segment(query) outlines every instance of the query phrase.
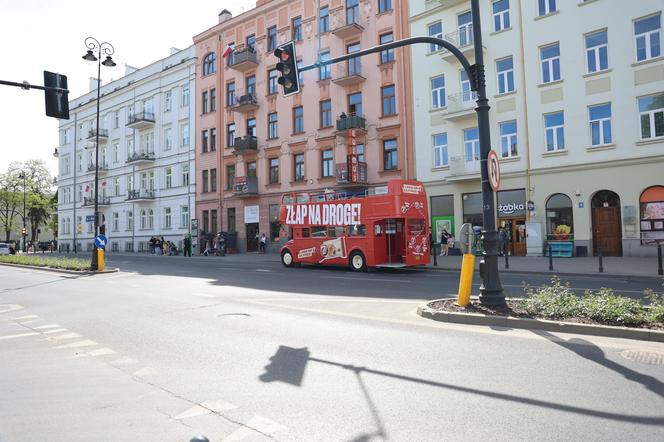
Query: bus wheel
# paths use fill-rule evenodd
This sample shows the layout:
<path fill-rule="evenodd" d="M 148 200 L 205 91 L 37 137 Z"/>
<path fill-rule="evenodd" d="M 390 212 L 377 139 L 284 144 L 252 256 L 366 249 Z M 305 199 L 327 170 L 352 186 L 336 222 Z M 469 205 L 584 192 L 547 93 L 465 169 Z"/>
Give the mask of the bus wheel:
<path fill-rule="evenodd" d="M 282 254 L 281 256 L 282 264 L 286 267 L 294 267 L 293 256 L 289 250 L 285 250 Z"/>
<path fill-rule="evenodd" d="M 353 271 L 357 272 L 366 271 L 367 269 L 365 259 L 362 253 L 357 251 L 350 254 L 350 266 Z"/>

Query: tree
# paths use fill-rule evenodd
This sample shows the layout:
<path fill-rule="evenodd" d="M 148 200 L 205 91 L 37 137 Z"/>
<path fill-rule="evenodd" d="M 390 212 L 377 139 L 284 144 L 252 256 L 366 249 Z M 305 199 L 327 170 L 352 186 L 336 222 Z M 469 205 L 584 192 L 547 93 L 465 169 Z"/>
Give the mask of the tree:
<path fill-rule="evenodd" d="M 38 238 L 38 229 L 43 225 L 46 227 L 48 221 L 54 208 L 55 208 L 52 196 L 48 195 L 46 196 L 42 196 L 36 193 L 30 193 L 28 200 L 28 212 L 27 216 L 30 222 L 31 234 L 31 238 L 32 242 L 36 242 Z"/>
<path fill-rule="evenodd" d="M 15 165 L 20 163 L 12 163 L 7 173 L 0 174 L 0 227 L 5 233 L 5 241 L 9 241 L 11 232 L 17 225 L 17 219 L 22 212 L 22 196 L 23 186 L 22 179 L 17 178 L 20 174 L 20 169 L 16 169 Z"/>

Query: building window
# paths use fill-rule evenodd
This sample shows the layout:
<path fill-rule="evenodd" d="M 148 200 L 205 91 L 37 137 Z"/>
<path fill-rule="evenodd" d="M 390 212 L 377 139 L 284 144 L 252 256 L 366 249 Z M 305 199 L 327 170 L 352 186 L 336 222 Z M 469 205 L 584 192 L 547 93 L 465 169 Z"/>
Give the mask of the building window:
<path fill-rule="evenodd" d="M 431 105 L 433 109 L 440 109 L 446 107 L 445 81 L 444 75 L 441 75 L 430 79 L 432 99 Z"/>
<path fill-rule="evenodd" d="M 347 60 L 347 76 L 356 75 L 361 75 L 361 59 L 358 57 Z M 354 52 L 358 52 L 361 48 L 359 43 L 355 43 L 346 46 L 347 51 L 348 55 Z"/>
<path fill-rule="evenodd" d="M 154 227 L 154 211 L 151 209 L 149 209 L 148 212 L 148 227 L 149 229 L 153 229 Z"/>
<path fill-rule="evenodd" d="M 608 45 L 607 30 L 601 31 L 586 35 L 585 38 L 587 65 L 587 72 L 590 73 L 608 69 Z"/>
<path fill-rule="evenodd" d="M 120 113 L 117 109 L 113 114 L 113 127 L 114 129 L 118 129 L 119 127 L 119 115 Z"/>
<path fill-rule="evenodd" d="M 201 213 L 203 213 L 203 226 L 202 230 L 203 232 L 207 232 L 211 231 L 209 229 L 210 226 L 209 221 L 209 211 L 207 210 L 205 210 Z"/>
<path fill-rule="evenodd" d="M 207 153 L 208 151 L 208 132 L 207 130 L 203 130 L 202 133 L 202 143 L 201 141 L 202 149 L 202 153 Z"/>
<path fill-rule="evenodd" d="M 329 32 L 329 6 L 325 6 L 320 8 L 319 13 L 319 33 L 324 33 Z"/>
<path fill-rule="evenodd" d="M 188 206 L 181 206 L 180 209 L 181 218 L 180 227 L 185 229 L 188 228 L 189 222 L 189 210 Z"/>
<path fill-rule="evenodd" d="M 277 94 L 278 92 L 278 81 L 277 83 L 278 75 L 278 71 L 275 69 L 273 69 L 268 71 L 268 95 L 273 94 Z"/>
<path fill-rule="evenodd" d="M 357 152 L 357 156 L 358 162 L 365 162 L 364 149 L 364 144 L 362 143 L 358 143 L 356 148 Z"/>
<path fill-rule="evenodd" d="M 210 151 L 216 151 L 216 128 L 212 128 L 211 130 L 210 128 Z"/>
<path fill-rule="evenodd" d="M 246 125 L 247 123 L 247 135 L 252 137 L 256 137 L 256 118 L 252 118 L 247 120 Z"/>
<path fill-rule="evenodd" d="M 480 161 L 480 153 L 479 132 L 477 128 L 470 128 L 468 129 L 464 129 L 464 146 L 465 158 L 466 162 Z"/>
<path fill-rule="evenodd" d="M 165 100 L 164 107 L 164 112 L 166 112 L 171 111 L 172 103 L 172 91 L 166 91 L 164 96 Z"/>
<path fill-rule="evenodd" d="M 190 165 L 186 164 L 182 166 L 182 185 L 185 186 L 189 186 L 190 182 L 189 175 L 189 166 Z"/>
<path fill-rule="evenodd" d="M 165 140 L 164 146 L 165 150 L 169 150 L 172 148 L 173 144 L 172 134 L 172 130 L 171 128 L 167 128 L 164 132 L 164 142 Z M 115 156 L 115 151 L 114 154 Z"/>
<path fill-rule="evenodd" d="M 466 72 L 463 68 L 460 72 L 461 86 L 461 98 L 463 103 L 468 103 L 476 99 L 476 93 L 471 90 L 471 86 L 470 81 Z"/>
<path fill-rule="evenodd" d="M 322 177 L 332 177 L 334 173 L 333 152 L 331 148 L 326 150 L 322 151 Z"/>
<path fill-rule="evenodd" d="M 564 139 L 564 112 L 557 112 L 555 113 L 544 115 L 545 123 L 545 134 L 547 149 L 547 151 L 565 150 Z"/>
<path fill-rule="evenodd" d="M 292 19 L 292 40 L 295 42 L 302 41 L 302 21 L 301 17 L 295 17 L 297 18 Z"/>
<path fill-rule="evenodd" d="M 210 191 L 212 192 L 216 192 L 217 190 L 217 170 L 216 168 L 212 168 L 211 170 L 210 168 Z"/>
<path fill-rule="evenodd" d="M 233 164 L 229 164 L 231 165 L 226 165 L 226 190 L 232 190 L 234 185 L 235 173 L 235 165 Z"/>
<path fill-rule="evenodd" d="M 356 115 L 363 116 L 362 92 L 357 92 L 352 94 L 348 95 L 348 111 L 350 116 Z"/>
<path fill-rule="evenodd" d="M 394 48 L 390 49 L 384 50 L 380 52 L 380 59 L 381 63 L 386 63 L 394 61 L 395 57 L 394 52 Z M 380 44 L 385 44 L 389 43 L 393 41 L 393 34 L 392 32 L 380 35 Z"/>
<path fill-rule="evenodd" d="M 391 139 L 389 140 L 384 140 L 383 143 L 384 165 L 384 170 L 398 170 L 398 154 L 397 143 L 396 139 Z"/>
<path fill-rule="evenodd" d="M 255 75 L 250 75 L 252 76 L 246 77 L 246 93 L 249 95 L 255 95 L 256 91 L 256 79 Z"/>
<path fill-rule="evenodd" d="M 320 101 L 320 127 L 325 128 L 332 127 L 332 109 L 331 100 Z"/>
<path fill-rule="evenodd" d="M 304 169 L 305 165 L 305 160 L 304 153 L 294 155 L 294 181 L 304 181 L 305 177 Z"/>
<path fill-rule="evenodd" d="M 360 19 L 359 0 L 346 0 L 346 24 L 360 23 Z"/>
<path fill-rule="evenodd" d="M 392 2 L 392 0 L 379 0 L 378 5 L 379 13 L 382 13 L 390 11 L 393 9 Z"/>
<path fill-rule="evenodd" d="M 304 107 L 300 106 L 293 108 L 293 133 L 295 134 L 304 132 L 303 108 Z"/>
<path fill-rule="evenodd" d="M 216 110 L 216 88 L 212 88 L 210 91 L 210 110 L 211 112 L 215 112 Z"/>
<path fill-rule="evenodd" d="M 509 0 L 498 0 L 493 2 L 494 31 L 498 31 L 510 28 L 509 4 Z"/>
<path fill-rule="evenodd" d="M 233 147 L 235 143 L 235 132 L 236 130 L 235 123 L 231 123 L 227 125 L 227 147 Z"/>
<path fill-rule="evenodd" d="M 216 54 L 211 52 L 207 54 L 204 58 L 203 63 L 203 76 L 206 76 L 212 74 L 216 72 Z"/>
<path fill-rule="evenodd" d="M 172 226 L 172 219 L 171 208 L 169 207 L 165 207 L 164 210 L 164 227 L 169 230 Z"/>
<path fill-rule="evenodd" d="M 269 159 L 269 183 L 271 184 L 275 184 L 279 183 L 279 159 L 277 158 L 273 158 Z"/>
<path fill-rule="evenodd" d="M 268 114 L 268 138 L 270 139 L 274 139 L 278 138 L 278 115 L 275 111 L 275 113 L 272 113 Z"/>
<path fill-rule="evenodd" d="M 114 177 L 114 194 L 115 196 L 119 196 L 120 194 L 120 177 L 116 177 L 115 179 Z M 80 192 L 79 194 L 79 201 L 80 199 Z M 80 185 L 79 188 L 80 190 Z"/>
<path fill-rule="evenodd" d="M 457 16 L 458 28 L 458 46 L 461 47 L 468 45 L 472 45 L 473 43 L 472 16 L 472 12 L 468 11 Z"/>
<path fill-rule="evenodd" d="M 128 231 L 132 231 L 134 227 L 133 226 L 133 212 L 131 211 L 127 211 L 126 220 L 126 230 Z"/>
<path fill-rule="evenodd" d="M 664 136 L 664 93 L 660 94 L 644 97 L 638 99 L 641 134 L 641 139 L 646 139 Z"/>
<path fill-rule="evenodd" d="M 211 211 L 211 232 L 217 232 L 218 220 L 217 211 L 218 210 L 214 209 L 212 210 Z"/>
<path fill-rule="evenodd" d="M 172 187 L 173 187 L 172 178 L 172 168 L 169 167 L 165 169 L 165 186 L 168 190 L 169 189 Z"/>
<path fill-rule="evenodd" d="M 442 133 L 433 135 L 434 164 L 434 167 L 437 168 L 448 166 L 448 152 L 447 137 L 447 133 Z"/>
<path fill-rule="evenodd" d="M 517 126 L 516 121 L 509 121 L 507 122 L 500 123 L 501 157 L 504 158 L 516 157 L 518 155 L 517 146 Z"/>
<path fill-rule="evenodd" d="M 189 146 L 190 141 L 189 134 L 189 126 L 188 124 L 184 124 L 180 126 L 182 138 L 181 136 L 181 146 L 186 147 L 184 146 Z"/>
<path fill-rule="evenodd" d="M 661 55 L 661 14 L 657 14 L 652 16 L 635 21 L 634 26 L 635 38 L 637 61 L 645 60 L 657 57 Z"/>
<path fill-rule="evenodd" d="M 382 104 L 383 102 L 382 111 L 382 116 L 396 115 L 395 90 L 395 86 L 393 85 L 382 87 Z"/>
<path fill-rule="evenodd" d="M 257 168 L 256 161 L 252 161 L 248 163 L 247 164 L 247 176 L 253 176 L 255 177 L 257 172 Z"/>
<path fill-rule="evenodd" d="M 514 91 L 514 78 L 513 61 L 512 56 L 496 61 L 498 80 L 498 90 L 500 94 L 512 92 Z"/>
<path fill-rule="evenodd" d="M 236 221 L 235 208 L 227 208 L 227 229 L 229 233 L 234 233 L 236 230 Z"/>
<path fill-rule="evenodd" d="M 558 193 L 549 197 L 545 204 L 546 220 L 546 230 L 548 235 L 551 235 L 555 233 L 557 226 L 562 225 L 570 226 L 571 232 L 569 233 L 573 233 L 573 207 L 571 199 L 565 194 Z"/>
<path fill-rule="evenodd" d="M 208 93 L 209 92 L 205 91 L 203 92 L 202 93 L 202 113 L 204 114 L 208 112 Z"/>
<path fill-rule="evenodd" d="M 552 13 L 556 11 L 556 0 L 538 0 L 538 10 L 539 16 L 543 16 Z"/>
<path fill-rule="evenodd" d="M 612 142 L 611 115 L 611 103 L 589 107 L 589 119 L 591 135 L 591 146 L 599 146 L 613 143 Z"/>
<path fill-rule="evenodd" d="M 272 26 L 267 29 L 268 49 L 268 51 L 273 51 L 276 49 L 277 45 L 277 28 L 276 26 Z"/>
<path fill-rule="evenodd" d="M 182 90 L 181 103 L 181 107 L 185 107 L 189 105 L 190 101 L 189 93 L 190 94 L 189 86 L 183 86 Z"/>
<path fill-rule="evenodd" d="M 321 80 L 325 80 L 331 78 L 331 65 L 327 64 L 328 65 L 324 65 L 319 68 L 319 79 Z M 320 61 L 322 62 L 326 61 L 330 59 L 330 53 L 331 52 L 328 51 L 320 53 Z"/>
<path fill-rule="evenodd" d="M 437 21 L 439 22 L 432 23 L 428 25 L 428 35 L 431 37 L 435 37 L 441 39 L 443 38 L 442 23 L 441 21 Z M 432 43 L 430 43 L 429 48 L 429 52 L 432 53 L 441 50 L 443 47 Z"/>
<path fill-rule="evenodd" d="M 251 51 L 255 51 L 256 41 L 256 39 L 255 34 L 250 34 L 250 35 L 246 37 L 245 41 L 246 43 L 246 47 Z"/>
<path fill-rule="evenodd" d="M 207 170 L 203 170 L 202 173 L 202 193 L 207 193 L 209 190 L 209 179 L 208 181 L 209 171 Z"/>
<path fill-rule="evenodd" d="M 140 228 L 142 229 L 146 229 L 147 227 L 147 213 L 144 208 L 140 212 Z"/>
<path fill-rule="evenodd" d="M 542 76 L 542 83 L 549 83 L 555 81 L 560 80 L 560 56 L 559 43 L 553 44 L 540 48 Z"/>
<path fill-rule="evenodd" d="M 229 82 L 231 83 L 227 83 L 226 90 L 226 104 L 227 106 L 231 106 L 235 104 L 235 83 L 233 82 Z"/>
<path fill-rule="evenodd" d="M 298 70 L 298 80 L 301 87 L 304 83 L 304 72 L 300 69 L 304 66 L 303 61 L 302 59 L 297 59 L 296 62 Z"/>

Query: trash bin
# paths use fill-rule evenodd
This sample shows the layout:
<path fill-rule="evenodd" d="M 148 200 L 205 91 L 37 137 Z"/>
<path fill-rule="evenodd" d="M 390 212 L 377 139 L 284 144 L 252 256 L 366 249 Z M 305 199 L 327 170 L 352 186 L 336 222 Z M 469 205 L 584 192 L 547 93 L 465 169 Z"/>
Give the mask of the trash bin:
<path fill-rule="evenodd" d="M 588 255 L 588 250 L 587 246 L 576 246 L 576 251 L 575 255 L 578 257 L 587 257 Z"/>

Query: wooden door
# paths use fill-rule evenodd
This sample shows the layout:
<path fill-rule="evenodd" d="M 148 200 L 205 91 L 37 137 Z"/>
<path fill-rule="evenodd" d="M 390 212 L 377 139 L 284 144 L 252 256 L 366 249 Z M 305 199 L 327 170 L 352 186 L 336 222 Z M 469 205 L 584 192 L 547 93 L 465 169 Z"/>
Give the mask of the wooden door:
<path fill-rule="evenodd" d="M 512 251 L 513 256 L 526 256 L 526 238 L 525 219 L 514 219 L 512 223 L 512 235 L 511 237 L 513 250 Z"/>
<path fill-rule="evenodd" d="M 247 252 L 254 252 L 258 251 L 258 240 L 255 235 L 259 232 L 259 223 L 252 223 L 250 224 L 246 224 L 246 244 Z"/>
<path fill-rule="evenodd" d="M 603 256 L 622 256 L 622 242 L 621 221 L 619 207 L 598 207 L 592 209 L 593 241 L 593 254 L 598 256 L 598 247 L 601 247 Z"/>

